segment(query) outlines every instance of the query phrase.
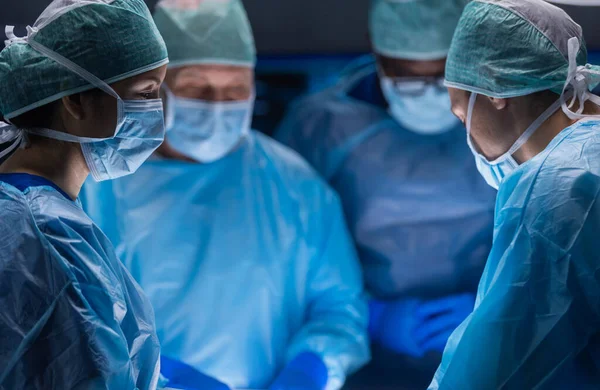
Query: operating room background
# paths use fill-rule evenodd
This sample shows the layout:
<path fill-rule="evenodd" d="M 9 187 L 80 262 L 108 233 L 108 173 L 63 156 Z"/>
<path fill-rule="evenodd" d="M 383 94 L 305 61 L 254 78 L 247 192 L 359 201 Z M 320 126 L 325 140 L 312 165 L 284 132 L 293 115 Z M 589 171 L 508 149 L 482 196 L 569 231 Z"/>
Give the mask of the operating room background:
<path fill-rule="evenodd" d="M 257 67 L 257 99 L 253 124 L 255 128 L 268 134 L 272 133 L 283 116 L 290 102 L 302 95 L 319 90 L 335 82 L 337 75 L 352 61 L 369 52 L 369 44 L 367 30 L 369 0 L 244 0 L 252 23 L 259 53 L 259 61 Z M 0 26 L 17 24 L 17 35 L 25 34 L 24 26 L 31 24 L 51 0 L 0 0 L 3 10 L 0 14 Z M 589 50 L 591 63 L 600 64 L 600 30 L 596 26 L 600 16 L 600 7 L 562 6 L 584 29 Z M 158 0 L 147 0 L 151 8 Z"/>
<path fill-rule="evenodd" d="M 369 52 L 369 46 L 367 29 L 369 0 L 244 0 L 254 31 L 259 54 L 257 69 L 257 99 L 254 116 L 253 127 L 268 134 L 272 133 L 283 116 L 290 102 L 300 96 L 323 88 L 335 82 L 337 75 L 354 59 Z M 24 26 L 31 24 L 51 0 L 0 0 L 3 10 L 0 14 L 0 26 L 17 24 L 17 34 L 24 33 Z M 591 63 L 600 64 L 600 29 L 596 28 L 596 22 L 600 17 L 600 6 L 585 7 L 560 5 L 585 29 Z M 152 10 L 158 0 L 146 0 Z"/>

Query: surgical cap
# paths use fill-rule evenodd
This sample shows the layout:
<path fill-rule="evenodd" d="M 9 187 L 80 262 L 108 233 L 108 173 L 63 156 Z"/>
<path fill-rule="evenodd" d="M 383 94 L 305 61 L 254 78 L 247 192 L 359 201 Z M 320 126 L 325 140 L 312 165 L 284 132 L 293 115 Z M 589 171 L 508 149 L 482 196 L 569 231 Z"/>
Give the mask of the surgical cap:
<path fill-rule="evenodd" d="M 28 37 L 16 38 L 8 28 L 6 47 L 0 54 L 0 114 L 9 119 L 36 108 L 70 95 L 95 88 L 69 69 L 36 50 L 27 41 L 33 41 L 69 60 L 109 84 L 158 68 L 168 62 L 166 47 L 143 0 L 54 0 L 37 20 L 33 28 L 28 28 Z"/>
<path fill-rule="evenodd" d="M 199 64 L 218 64 L 254 67 L 256 60 L 256 52 L 252 30 L 243 5 L 240 0 L 163 0 L 158 6 L 154 16 L 157 25 L 166 42 L 171 60 L 170 67 Z"/>
<path fill-rule="evenodd" d="M 585 66 L 587 59 L 587 52 L 581 27 L 577 24 L 562 10 L 541 0 L 475 0 L 467 6 L 459 22 L 447 60 L 446 73 L 446 85 L 452 87 L 493 97 L 506 98 L 526 95 L 545 90 L 561 93 L 569 76 L 569 39 L 576 38 L 581 46 L 571 57 L 577 66 Z"/>
<path fill-rule="evenodd" d="M 447 56 L 453 34 L 462 12 L 469 0 L 372 0 L 371 5 L 369 26 L 370 30 L 370 36 L 374 50 L 378 54 L 393 58 L 412 60 L 439 60 Z"/>

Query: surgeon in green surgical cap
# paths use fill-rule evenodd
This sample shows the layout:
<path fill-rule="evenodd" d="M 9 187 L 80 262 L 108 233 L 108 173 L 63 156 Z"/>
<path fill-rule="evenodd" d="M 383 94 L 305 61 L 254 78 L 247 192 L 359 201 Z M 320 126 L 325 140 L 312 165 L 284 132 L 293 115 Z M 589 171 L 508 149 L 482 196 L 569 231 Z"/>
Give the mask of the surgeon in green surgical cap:
<path fill-rule="evenodd" d="M 254 72 L 256 53 L 252 31 L 241 0 L 172 0 L 159 3 L 154 18 L 171 54 L 165 91 L 167 134 L 165 144 L 135 175 L 110 183 L 86 187 L 86 207 L 117 245 L 118 255 L 151 299 L 156 312 L 157 330 L 164 356 L 178 360 L 234 388 L 338 390 L 348 376 L 370 360 L 367 332 L 368 316 L 361 272 L 337 196 L 296 153 L 250 128 L 254 102 Z"/>
<path fill-rule="evenodd" d="M 115 179 L 133 173 L 160 145 L 164 138 L 164 115 L 159 94 L 168 63 L 166 47 L 143 0 L 54 0 L 22 37 L 11 27 L 6 28 L 6 46 L 0 53 L 0 116 L 11 124 L 0 126 L 0 161 L 7 158 L 0 166 L 0 388 L 13 390 L 38 389 L 128 389 L 155 390 L 159 384 L 159 344 L 151 305 L 141 289 L 118 259 L 109 240 L 84 212 L 78 199 L 81 188 L 88 175 L 99 181 Z"/>
<path fill-rule="evenodd" d="M 472 311 L 478 282 L 491 246 L 493 225 L 493 213 L 496 191 L 489 187 L 481 177 L 465 140 L 465 128 L 452 113 L 448 89 L 443 85 L 446 59 L 454 31 L 467 0 L 372 0 L 369 15 L 369 31 L 373 54 L 359 65 L 349 67 L 334 87 L 294 102 L 276 133 L 276 138 L 297 151 L 311 163 L 341 197 L 347 221 L 360 257 L 370 300 L 370 334 L 373 347 L 373 361 L 366 381 L 384 381 L 386 386 L 404 386 L 403 381 L 416 388 L 425 387 L 433 374 L 450 335 Z"/>
<path fill-rule="evenodd" d="M 600 81 L 600 67 L 588 64 L 582 28 L 560 9 L 541 0 L 476 0 L 467 6 L 457 28 L 447 61 L 446 76 L 454 113 L 467 125 L 467 140 L 481 174 L 491 186 L 499 189 L 495 215 L 494 241 L 479 288 L 474 311 L 451 336 L 430 389 L 596 389 L 600 381 L 600 255 L 598 235 L 600 228 L 600 98 L 590 92 Z"/>

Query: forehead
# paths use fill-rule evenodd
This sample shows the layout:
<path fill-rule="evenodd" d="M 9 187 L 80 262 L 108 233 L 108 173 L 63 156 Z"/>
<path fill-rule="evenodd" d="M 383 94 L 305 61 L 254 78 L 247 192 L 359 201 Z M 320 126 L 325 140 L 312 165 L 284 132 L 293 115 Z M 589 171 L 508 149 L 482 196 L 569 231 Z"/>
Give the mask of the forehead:
<path fill-rule="evenodd" d="M 253 80 L 253 69 L 248 67 L 217 64 L 198 64 L 169 69 L 167 77 L 171 82 L 201 81 L 208 82 L 247 82 Z"/>
<path fill-rule="evenodd" d="M 410 76 L 442 76 L 445 70 L 446 59 L 432 60 L 413 60 L 399 59 L 378 55 L 377 59 L 383 70 L 387 75 Z"/>

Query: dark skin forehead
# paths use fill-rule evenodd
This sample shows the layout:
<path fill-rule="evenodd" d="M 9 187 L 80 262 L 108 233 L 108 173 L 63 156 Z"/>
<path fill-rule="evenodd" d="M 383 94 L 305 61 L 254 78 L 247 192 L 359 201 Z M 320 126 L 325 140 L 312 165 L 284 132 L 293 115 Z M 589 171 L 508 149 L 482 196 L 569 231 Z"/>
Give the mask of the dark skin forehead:
<path fill-rule="evenodd" d="M 446 59 L 434 60 L 411 60 L 391 58 L 380 55 L 376 55 L 377 60 L 386 76 L 391 77 L 443 77 L 445 72 Z"/>

